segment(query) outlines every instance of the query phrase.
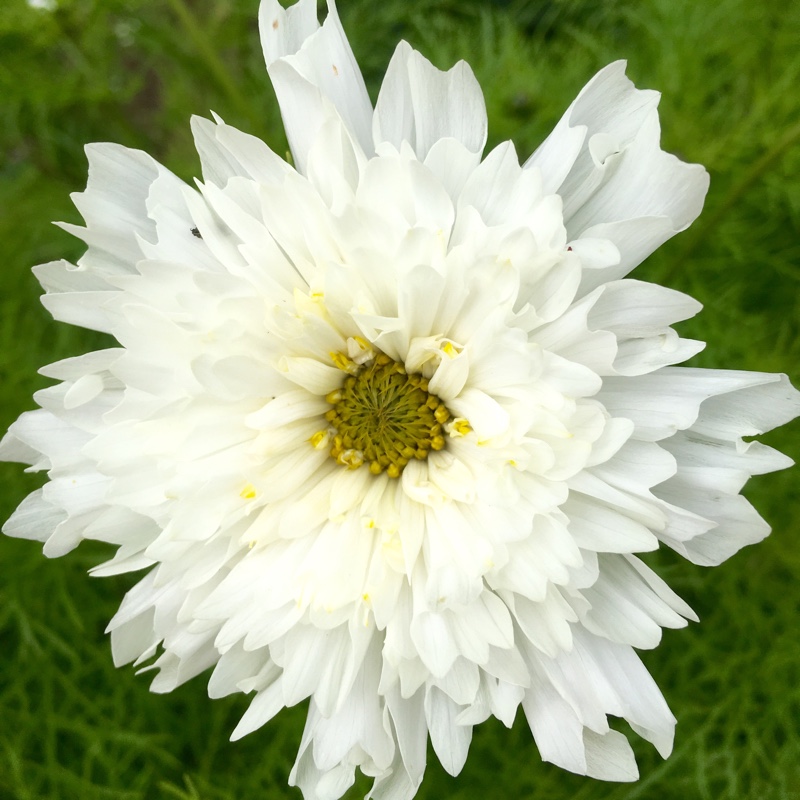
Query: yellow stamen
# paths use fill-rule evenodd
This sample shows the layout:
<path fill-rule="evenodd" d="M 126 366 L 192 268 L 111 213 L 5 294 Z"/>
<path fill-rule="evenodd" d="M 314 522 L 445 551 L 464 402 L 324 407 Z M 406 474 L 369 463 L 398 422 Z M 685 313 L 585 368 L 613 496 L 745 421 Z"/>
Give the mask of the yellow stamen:
<path fill-rule="evenodd" d="M 328 432 L 324 430 L 315 433 L 310 439 L 312 446 L 316 449 L 321 449 L 325 448 L 328 442 L 329 436 Z"/>
<path fill-rule="evenodd" d="M 343 353 L 332 351 L 329 354 L 335 366 L 339 369 L 345 372 L 352 373 L 357 369 L 355 363 Z"/>
<path fill-rule="evenodd" d="M 443 450 L 447 444 L 442 427 L 452 416 L 442 401 L 428 391 L 428 380 L 417 374 L 408 375 L 403 365 L 381 352 L 359 366 L 345 353 L 331 352 L 330 356 L 336 366 L 348 374 L 341 387 L 328 393 L 325 400 L 332 406 L 324 416 L 336 431 L 329 434 L 323 430 L 311 438 L 312 445 L 322 447 L 323 435 L 330 446 L 330 456 L 341 465 L 353 470 L 366 463 L 373 476 L 384 473 L 395 480 L 411 460 L 423 460 L 433 451 Z M 358 359 L 351 344 L 355 343 L 360 348 L 370 348 L 369 344 L 359 337 L 353 337 L 347 351 Z M 461 424 L 471 430 L 464 419 Z"/>
<path fill-rule="evenodd" d="M 465 436 L 472 431 L 471 425 L 469 423 L 465 418 L 456 418 L 453 422 L 449 432 L 451 437 L 460 436 Z"/>

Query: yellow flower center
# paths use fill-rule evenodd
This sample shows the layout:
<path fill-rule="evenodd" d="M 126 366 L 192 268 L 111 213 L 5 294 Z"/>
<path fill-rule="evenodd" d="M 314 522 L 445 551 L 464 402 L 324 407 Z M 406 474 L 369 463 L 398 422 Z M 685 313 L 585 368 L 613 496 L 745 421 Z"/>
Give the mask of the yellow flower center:
<path fill-rule="evenodd" d="M 326 399 L 333 407 L 325 415 L 336 430 L 330 454 L 339 464 L 354 469 L 368 463 L 370 472 L 376 475 L 386 471 L 390 477 L 397 478 L 411 459 L 426 459 L 429 452 L 444 449 L 443 425 L 450 419 L 450 412 L 441 400 L 428 391 L 428 381 L 419 374 L 406 374 L 405 366 L 380 353 L 370 362 L 348 377 L 341 388 L 330 393 Z"/>

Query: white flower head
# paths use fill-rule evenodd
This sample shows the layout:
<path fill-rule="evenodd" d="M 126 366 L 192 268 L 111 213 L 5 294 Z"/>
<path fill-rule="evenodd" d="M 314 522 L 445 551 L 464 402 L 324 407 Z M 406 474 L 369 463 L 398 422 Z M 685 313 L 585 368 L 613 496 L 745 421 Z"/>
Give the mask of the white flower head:
<path fill-rule="evenodd" d="M 521 704 L 543 759 L 578 773 L 609 780 L 634 780 L 638 773 L 627 738 L 609 727 L 608 716 L 622 717 L 667 757 L 676 721 L 633 648 L 655 648 L 663 627 L 681 627 L 696 616 L 636 554 L 666 545 L 695 563 L 713 566 L 770 530 L 739 492 L 749 476 L 787 467 L 791 461 L 767 446 L 742 441 L 797 416 L 800 396 L 782 375 L 676 367 L 703 347 L 669 327 L 697 313 L 700 304 L 679 292 L 624 277 L 646 256 L 699 215 L 709 180 L 703 167 L 683 163 L 659 148 L 658 93 L 635 90 L 618 61 L 593 77 L 540 148 L 522 166 L 510 141 L 483 157 L 487 118 L 480 87 L 465 62 L 443 73 L 403 42 L 397 47 L 373 109 L 332 0 L 321 27 L 313 0 L 283 10 L 275 0 L 263 0 L 259 14 L 264 51 L 292 150 L 292 167 L 260 141 L 216 120 L 192 120 L 205 181 L 190 188 L 144 153 L 109 144 L 89 145 L 89 188 L 74 199 L 87 227 L 63 226 L 89 245 L 77 266 L 58 261 L 35 268 L 54 318 L 114 335 L 120 346 L 61 361 L 42 371 L 60 382 L 35 396 L 42 408 L 22 415 L 2 442 L 2 457 L 48 470 L 50 482 L 24 500 L 3 530 L 9 535 L 43 541 L 46 556 L 61 556 L 86 538 L 119 546 L 98 576 L 146 569 L 109 625 L 114 661 L 157 669 L 152 689 L 163 693 L 212 666 L 210 696 L 249 691 L 254 697 L 232 738 L 257 730 L 283 708 L 309 699 L 307 724 L 291 779 L 310 798 L 339 798 L 353 782 L 356 767 L 376 779 L 370 798 L 411 798 L 422 780 L 428 736 L 445 769 L 456 775 L 464 764 L 474 726 L 493 715 L 509 726 Z"/>

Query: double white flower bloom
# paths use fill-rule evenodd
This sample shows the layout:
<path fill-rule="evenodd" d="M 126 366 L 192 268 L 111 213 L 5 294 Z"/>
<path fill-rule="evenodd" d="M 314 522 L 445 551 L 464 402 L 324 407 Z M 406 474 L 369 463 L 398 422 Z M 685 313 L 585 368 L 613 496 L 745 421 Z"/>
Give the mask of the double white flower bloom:
<path fill-rule="evenodd" d="M 115 664 L 155 662 L 154 691 L 167 691 L 213 665 L 209 695 L 255 692 L 233 738 L 257 729 L 283 708 L 310 698 L 308 720 L 292 778 L 309 798 L 339 798 L 352 783 L 356 765 L 376 779 L 371 798 L 411 798 L 422 780 L 428 735 L 445 769 L 456 775 L 465 761 L 473 726 L 493 714 L 509 726 L 521 704 L 543 758 L 580 774 L 629 781 L 638 774 L 627 738 L 609 727 L 608 715 L 623 717 L 665 757 L 671 751 L 675 719 L 632 648 L 654 648 L 664 627 L 681 627 L 696 616 L 635 554 L 667 545 L 696 563 L 713 566 L 770 530 L 739 492 L 749 476 L 787 467 L 792 462 L 768 447 L 741 441 L 797 416 L 800 402 L 785 376 L 673 367 L 701 350 L 702 343 L 679 338 L 669 325 L 696 314 L 700 304 L 677 292 L 624 277 L 648 255 L 698 216 L 709 181 L 704 170 L 660 151 L 656 92 L 636 90 L 615 62 L 587 84 L 545 143 L 521 167 L 511 142 L 483 157 L 487 121 L 481 90 L 466 63 L 442 73 L 403 42 L 396 48 L 374 111 L 332 2 L 320 28 L 313 0 L 283 10 L 275 0 L 263 0 L 260 19 L 264 50 L 292 149 L 294 169 L 260 141 L 216 120 L 192 121 L 205 181 L 192 189 L 143 153 L 108 144 L 89 146 L 89 188 L 74 198 L 87 227 L 63 226 L 89 244 L 77 267 L 59 261 L 35 268 L 54 318 L 112 334 L 122 346 L 67 359 L 42 370 L 61 382 L 35 396 L 42 408 L 22 415 L 2 443 L 2 457 L 49 470 L 49 483 L 26 499 L 4 528 L 6 534 L 43 541 L 47 556 L 63 555 L 85 538 L 117 544 L 116 557 L 93 570 L 101 576 L 148 568 L 109 625 Z"/>

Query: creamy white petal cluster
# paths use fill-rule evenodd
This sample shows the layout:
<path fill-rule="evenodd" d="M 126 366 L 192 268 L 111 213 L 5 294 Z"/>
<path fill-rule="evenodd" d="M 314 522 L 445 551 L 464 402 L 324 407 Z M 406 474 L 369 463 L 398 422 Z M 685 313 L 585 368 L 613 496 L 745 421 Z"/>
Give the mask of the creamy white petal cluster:
<path fill-rule="evenodd" d="M 700 309 L 684 294 L 624 277 L 649 254 L 698 215 L 708 185 L 707 173 L 660 150 L 656 92 L 636 90 L 616 62 L 591 79 L 543 145 L 522 166 L 510 141 L 484 156 L 486 113 L 480 88 L 466 63 L 443 73 L 403 42 L 393 55 L 374 110 L 332 1 L 320 27 L 314 0 L 302 0 L 286 12 L 275 0 L 262 0 L 260 19 L 264 51 L 291 145 L 294 166 L 220 119 L 192 121 L 205 181 L 190 188 L 144 153 L 109 144 L 89 145 L 89 188 L 74 198 L 87 227 L 63 226 L 89 245 L 77 266 L 58 261 L 35 268 L 54 318 L 114 335 L 120 346 L 61 361 L 42 370 L 59 383 L 35 395 L 41 409 L 23 414 L 2 442 L 2 457 L 48 470 L 49 481 L 26 499 L 3 529 L 9 535 L 43 541 L 46 556 L 61 556 L 88 538 L 119 547 L 95 575 L 147 570 L 109 625 L 115 664 L 135 663 L 157 671 L 151 688 L 164 693 L 213 665 L 208 694 L 253 693 L 234 740 L 260 727 L 284 707 L 309 700 L 307 724 L 291 779 L 308 799 L 339 798 L 353 782 L 355 767 L 376 779 L 370 798 L 411 798 L 423 777 L 428 736 L 445 769 L 456 775 L 465 762 L 473 726 L 493 715 L 509 726 L 521 706 L 543 758 L 574 772 L 610 780 L 634 780 L 638 773 L 627 738 L 609 726 L 609 716 L 623 718 L 667 757 L 676 721 L 633 649 L 655 647 L 664 627 L 681 627 L 696 616 L 636 554 L 666 545 L 699 565 L 717 564 L 770 530 L 739 492 L 749 476 L 787 467 L 790 459 L 748 438 L 800 413 L 800 397 L 782 375 L 675 367 L 703 347 L 669 327 Z"/>

